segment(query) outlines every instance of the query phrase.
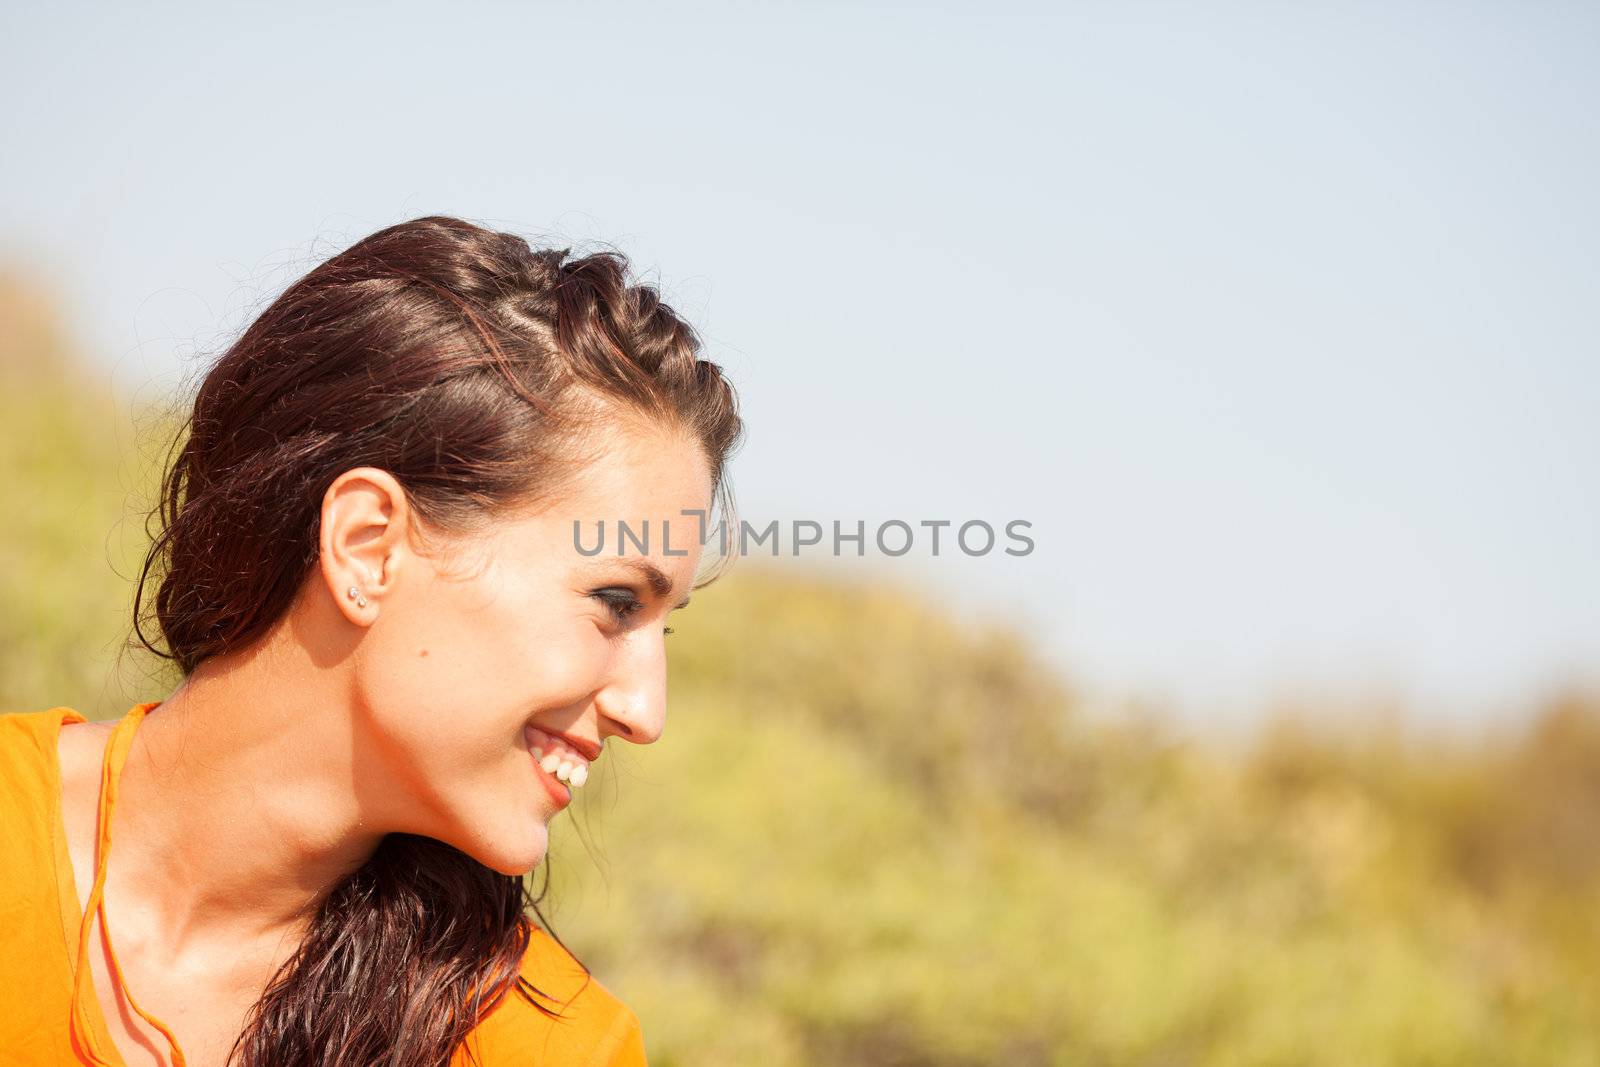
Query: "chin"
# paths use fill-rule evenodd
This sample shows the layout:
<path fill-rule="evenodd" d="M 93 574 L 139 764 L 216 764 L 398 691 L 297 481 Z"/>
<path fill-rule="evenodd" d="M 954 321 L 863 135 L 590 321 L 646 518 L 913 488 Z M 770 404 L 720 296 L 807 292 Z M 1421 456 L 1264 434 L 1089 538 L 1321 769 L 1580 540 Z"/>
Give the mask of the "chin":
<path fill-rule="evenodd" d="M 516 833 L 487 838 L 478 837 L 471 848 L 462 847 L 462 851 L 487 867 L 499 873 L 512 876 L 523 876 L 533 871 L 544 858 L 548 850 L 548 827 L 541 822 L 533 821 Z"/>
<path fill-rule="evenodd" d="M 431 835 L 495 872 L 513 877 L 529 874 L 545 859 L 550 841 L 548 805 L 535 802 L 544 799 L 518 779 L 529 775 L 526 762 L 510 782 L 487 781 L 453 793 L 440 789 L 435 828 Z"/>

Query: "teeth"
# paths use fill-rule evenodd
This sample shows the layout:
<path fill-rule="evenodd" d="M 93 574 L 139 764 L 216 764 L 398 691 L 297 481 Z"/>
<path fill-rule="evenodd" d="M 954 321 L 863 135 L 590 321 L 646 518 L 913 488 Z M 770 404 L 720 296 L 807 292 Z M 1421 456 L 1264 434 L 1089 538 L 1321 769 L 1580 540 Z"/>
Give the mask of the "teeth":
<path fill-rule="evenodd" d="M 561 763 L 556 773 L 559 779 L 576 788 L 582 787 L 587 779 L 588 767 L 582 761 L 566 760 Z"/>
<path fill-rule="evenodd" d="M 533 746 L 530 750 L 537 764 L 542 770 L 574 788 L 580 788 L 588 779 L 588 762 L 576 756 L 563 746 L 558 746 L 548 751 L 542 746 Z"/>
<path fill-rule="evenodd" d="M 544 771 L 553 775 L 559 780 L 580 788 L 587 779 L 587 766 L 557 753 L 540 754 L 539 750 L 535 750 L 535 756 L 539 765 Z"/>

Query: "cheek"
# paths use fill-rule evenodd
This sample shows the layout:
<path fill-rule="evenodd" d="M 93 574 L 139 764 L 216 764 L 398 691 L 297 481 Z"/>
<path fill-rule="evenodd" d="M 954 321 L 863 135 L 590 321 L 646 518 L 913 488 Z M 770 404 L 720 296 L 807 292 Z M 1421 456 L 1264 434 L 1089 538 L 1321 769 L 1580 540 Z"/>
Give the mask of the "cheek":
<path fill-rule="evenodd" d="M 510 766 L 520 749 L 522 725 L 539 712 L 581 707 L 597 690 L 609 659 L 608 644 L 591 619 L 574 610 L 531 619 L 526 603 L 489 603 L 446 587 L 421 610 L 395 611 L 368 634 L 358 675 L 363 707 L 395 757 L 439 791 L 455 789 L 451 780 L 482 775 L 496 765 Z"/>

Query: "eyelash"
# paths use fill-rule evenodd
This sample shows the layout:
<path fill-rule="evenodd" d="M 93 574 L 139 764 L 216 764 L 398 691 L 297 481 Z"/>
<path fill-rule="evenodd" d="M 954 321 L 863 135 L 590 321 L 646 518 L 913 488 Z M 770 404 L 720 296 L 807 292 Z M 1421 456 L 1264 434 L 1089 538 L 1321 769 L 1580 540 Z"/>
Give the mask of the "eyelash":
<path fill-rule="evenodd" d="M 615 620 L 619 623 L 624 623 L 636 612 L 643 609 L 645 605 L 629 590 L 620 588 L 595 591 L 592 595 L 603 601 L 611 611 Z M 664 627 L 663 635 L 671 635 L 675 630 L 671 627 Z"/>

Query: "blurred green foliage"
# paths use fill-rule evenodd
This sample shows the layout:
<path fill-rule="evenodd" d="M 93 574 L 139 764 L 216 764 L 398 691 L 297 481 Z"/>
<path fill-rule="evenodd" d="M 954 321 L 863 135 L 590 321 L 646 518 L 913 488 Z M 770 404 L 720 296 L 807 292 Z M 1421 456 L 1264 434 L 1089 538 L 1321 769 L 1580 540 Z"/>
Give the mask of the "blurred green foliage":
<path fill-rule="evenodd" d="M 893 585 L 848 585 L 741 562 L 673 622 L 669 728 L 650 749 L 613 747 L 555 834 L 545 912 L 565 941 L 642 1016 L 654 1067 L 745 1064 L 976 1065 L 1589 1065 L 1600 1061 L 1600 705 L 1582 693 L 1557 698 L 1522 728 L 1472 738 L 1411 735 L 1393 724 L 1334 728 L 1314 712 L 1270 722 L 1243 747 L 1184 741 L 1147 716 L 1088 716 L 1016 632 L 957 621 Z M 0 280 L 0 477 L 6 502 L 0 573 L 0 708 L 31 709 L 66 703 L 102 718 L 169 690 L 176 678 L 147 653 L 121 655 L 166 422 L 130 416 L 74 364 L 41 299 L 17 279 Z"/>
<path fill-rule="evenodd" d="M 741 565 L 674 623 L 669 729 L 651 750 L 614 754 L 622 765 L 586 791 L 553 856 L 554 925 L 641 1014 L 659 1067 L 694 1064 L 1574 1064 L 1600 1062 L 1600 895 L 1600 713 L 1579 697 L 1557 701 L 1520 736 L 1469 742 L 1409 737 L 1376 727 L 1332 732 L 1295 718 L 1272 723 L 1242 751 L 1174 741 L 1149 721 L 1087 720 L 1012 634 L 960 628 L 906 591 L 839 587 Z"/>
<path fill-rule="evenodd" d="M 0 269 L 0 489 L 4 502 L 0 524 L 0 708 L 15 709 L 69 704 L 96 719 L 119 714 L 153 687 L 174 687 L 178 677 L 161 660 L 123 654 L 132 623 L 132 588 L 147 542 L 142 512 L 155 501 L 164 414 L 159 407 L 137 413 L 112 394 L 108 375 L 92 373 L 76 356 L 76 348 L 50 299 L 23 272 Z"/>

